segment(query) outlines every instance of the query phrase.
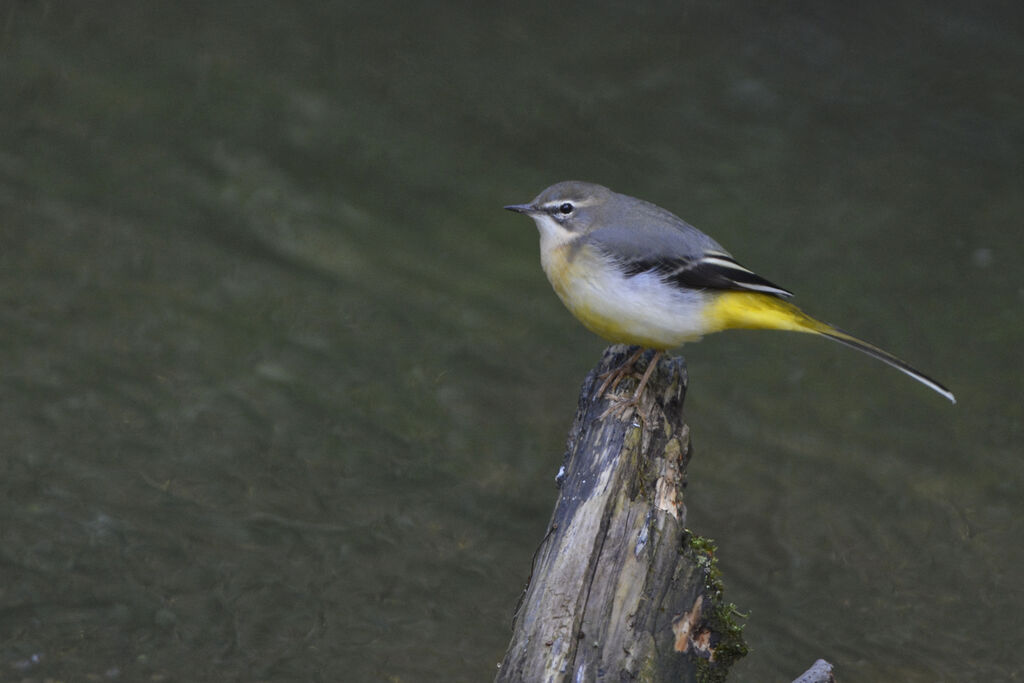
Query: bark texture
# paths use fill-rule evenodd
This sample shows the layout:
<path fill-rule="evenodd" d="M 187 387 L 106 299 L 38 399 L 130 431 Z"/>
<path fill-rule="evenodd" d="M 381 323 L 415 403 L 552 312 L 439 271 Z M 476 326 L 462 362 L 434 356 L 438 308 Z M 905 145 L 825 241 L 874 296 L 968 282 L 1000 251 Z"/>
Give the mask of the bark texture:
<path fill-rule="evenodd" d="M 601 374 L 619 366 L 630 355 L 627 347 L 613 346 L 584 381 L 559 480 L 561 488 L 549 528 L 535 558 L 532 574 L 516 616 L 513 636 L 496 681 L 588 681 L 603 680 L 694 681 L 723 680 L 730 663 L 747 652 L 740 629 L 733 620 L 734 606 L 724 603 L 712 544 L 687 532 L 684 494 L 691 444 L 682 411 L 687 382 L 683 358 L 663 358 L 654 372 L 637 409 L 629 409 L 625 415 L 602 417 L 611 397 L 596 398 Z M 631 392 L 636 380 L 626 380 L 618 391 Z"/>

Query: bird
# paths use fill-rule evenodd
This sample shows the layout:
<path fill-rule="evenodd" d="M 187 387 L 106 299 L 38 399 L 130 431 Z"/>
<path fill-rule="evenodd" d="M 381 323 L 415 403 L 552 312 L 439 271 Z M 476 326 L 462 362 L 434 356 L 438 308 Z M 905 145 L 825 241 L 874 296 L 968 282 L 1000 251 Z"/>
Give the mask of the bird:
<path fill-rule="evenodd" d="M 539 230 L 541 267 L 564 306 L 588 329 L 609 342 L 640 347 L 617 369 L 607 374 L 598 392 L 599 398 L 609 386 L 613 391 L 647 348 L 656 351 L 634 393 L 619 406 L 636 405 L 662 353 L 712 333 L 734 329 L 762 329 L 801 332 L 824 337 L 864 353 L 903 372 L 956 404 L 952 391 L 888 351 L 808 315 L 789 301 L 794 295 L 742 265 L 715 240 L 671 212 L 652 203 L 589 182 L 563 181 L 547 187 L 529 203 L 508 205 L 505 209 L 531 217 Z"/>

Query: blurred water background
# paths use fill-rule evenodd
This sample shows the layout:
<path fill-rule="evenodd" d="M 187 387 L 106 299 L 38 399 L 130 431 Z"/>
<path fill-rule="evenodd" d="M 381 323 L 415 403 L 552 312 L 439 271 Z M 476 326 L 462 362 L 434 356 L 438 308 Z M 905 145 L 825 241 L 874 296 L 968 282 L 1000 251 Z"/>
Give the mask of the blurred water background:
<path fill-rule="evenodd" d="M 692 379 L 686 407 L 695 445 L 688 501 L 690 528 L 716 539 L 730 598 L 746 612 L 751 653 L 734 671 L 737 681 L 791 680 L 819 656 L 835 662 L 842 681 L 1020 681 L 1024 497 L 1021 493 L 1024 166 L 1024 13 L 1016 3 L 629 3 L 598 4 L 114 2 L 90 4 L 8 0 L 0 8 L 0 674 L 2 680 L 489 681 L 508 641 L 512 614 L 556 496 L 554 482 L 580 382 L 604 347 L 562 309 L 539 268 L 534 225 L 501 209 L 568 177 L 589 180 L 660 203 L 715 236 L 741 261 L 794 292 L 804 309 L 896 352 L 948 384 L 960 399 L 955 407 L 895 371 L 832 343 L 777 333 L 727 333 L 684 348 Z"/>

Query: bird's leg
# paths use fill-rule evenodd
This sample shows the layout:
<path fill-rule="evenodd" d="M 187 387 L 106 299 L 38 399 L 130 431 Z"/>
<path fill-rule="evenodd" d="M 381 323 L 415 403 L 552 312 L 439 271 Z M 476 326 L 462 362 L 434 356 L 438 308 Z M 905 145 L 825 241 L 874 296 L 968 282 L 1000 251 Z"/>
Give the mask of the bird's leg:
<path fill-rule="evenodd" d="M 658 350 L 651 359 L 636 389 L 629 398 L 620 397 L 613 399 L 611 403 L 601 416 L 602 419 L 611 414 L 616 413 L 621 416 L 630 407 L 639 407 L 640 399 L 645 388 L 663 352 L 662 350 Z"/>
<path fill-rule="evenodd" d="M 632 373 L 636 362 L 645 350 L 643 347 L 640 347 L 624 362 L 616 368 L 607 371 L 598 376 L 598 379 L 604 380 L 598 390 L 596 397 L 598 400 L 603 397 L 607 389 L 615 390 L 622 379 Z"/>
<path fill-rule="evenodd" d="M 653 371 L 656 367 L 663 352 L 664 351 L 658 350 L 651 359 L 646 370 L 643 375 L 641 380 L 632 398 L 632 402 L 637 403 Z"/>

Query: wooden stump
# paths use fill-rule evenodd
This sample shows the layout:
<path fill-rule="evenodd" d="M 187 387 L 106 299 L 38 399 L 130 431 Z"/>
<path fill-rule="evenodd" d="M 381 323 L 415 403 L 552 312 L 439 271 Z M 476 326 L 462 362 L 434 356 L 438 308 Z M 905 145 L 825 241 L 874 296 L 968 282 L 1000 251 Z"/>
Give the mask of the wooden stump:
<path fill-rule="evenodd" d="M 559 473 L 560 491 L 549 529 L 535 557 L 533 571 L 516 616 L 513 636 L 496 681 L 723 680 L 730 664 L 747 652 L 740 627 L 734 623 L 735 606 L 724 602 L 712 544 L 687 532 L 684 494 L 691 442 L 682 412 L 687 383 L 684 359 L 664 358 L 654 372 L 637 411 L 630 408 L 628 415 L 601 418 L 610 398 L 595 399 L 601 374 L 619 366 L 632 350 L 613 345 L 583 383 L 578 410 L 569 435 L 563 468 Z M 618 391 L 631 391 L 636 380 L 629 380 Z"/>

